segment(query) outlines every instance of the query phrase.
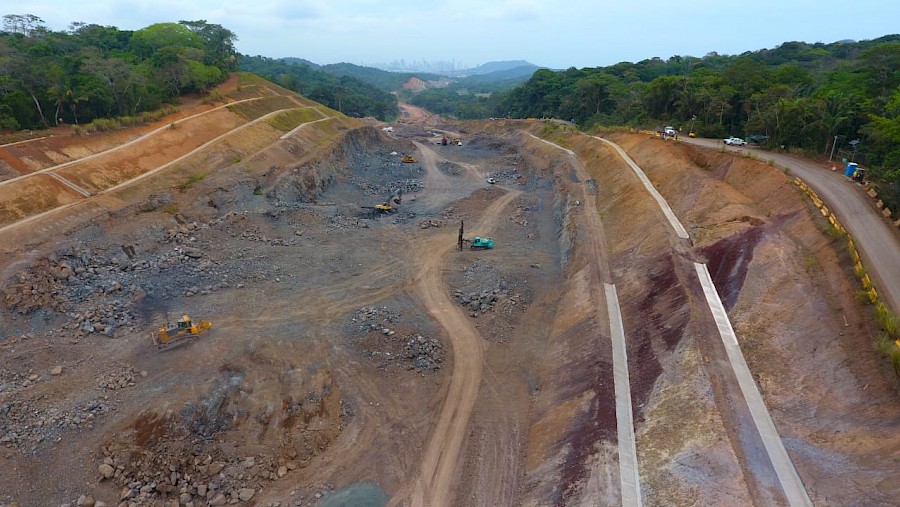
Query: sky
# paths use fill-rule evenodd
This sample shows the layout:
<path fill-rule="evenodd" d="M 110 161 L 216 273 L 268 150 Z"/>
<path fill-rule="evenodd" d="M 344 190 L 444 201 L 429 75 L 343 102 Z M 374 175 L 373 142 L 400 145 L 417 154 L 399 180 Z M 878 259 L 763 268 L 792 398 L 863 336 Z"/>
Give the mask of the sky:
<path fill-rule="evenodd" d="M 450 0 L 439 1 L 407 0 L 269 0 L 241 1 L 219 0 L 31 0 L 13 10 L 8 2 L 0 14 L 33 14 L 43 19 L 47 27 L 58 32 L 78 21 L 133 31 L 159 22 L 202 19 L 226 27 L 238 36 L 235 46 L 240 53 L 273 57 L 300 57 L 318 64 L 345 62 L 368 66 L 395 61 L 454 61 L 458 68 L 473 67 L 490 61 L 521 60 L 556 69 L 608 66 L 623 61 L 635 62 L 654 57 L 666 59 L 674 55 L 701 57 L 710 52 L 729 55 L 773 47 L 788 41 L 828 43 L 846 39 L 866 40 L 900 32 L 900 0 L 763 0 L 729 1 L 694 0 L 659 2 L 632 0 Z"/>

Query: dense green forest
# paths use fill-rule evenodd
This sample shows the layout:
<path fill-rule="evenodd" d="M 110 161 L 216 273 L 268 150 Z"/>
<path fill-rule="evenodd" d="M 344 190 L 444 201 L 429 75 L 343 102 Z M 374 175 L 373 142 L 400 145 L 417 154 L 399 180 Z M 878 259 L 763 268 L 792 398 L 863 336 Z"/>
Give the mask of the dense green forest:
<path fill-rule="evenodd" d="M 74 124 L 86 123 L 99 118 L 133 117 L 142 112 L 157 110 L 165 103 L 176 103 L 181 95 L 194 92 L 204 92 L 225 80 L 230 72 L 238 69 L 234 43 L 236 35 L 220 25 L 210 24 L 203 20 L 155 24 L 136 31 L 128 31 L 93 24 L 73 23 L 67 31 L 50 31 L 42 19 L 34 15 L 10 15 L 3 16 L 3 29 L 0 33 L 0 129 L 44 129 L 62 122 Z"/>
<path fill-rule="evenodd" d="M 446 102 L 438 110 L 465 110 L 465 117 L 550 117 L 574 120 L 585 131 L 600 126 L 627 125 L 654 129 L 667 124 L 708 137 L 751 136 L 770 148 L 789 150 L 820 157 L 848 158 L 869 167 L 869 176 L 879 183 L 881 194 L 894 210 L 900 208 L 900 35 L 891 35 L 868 41 L 806 44 L 801 42 L 787 42 L 776 48 L 730 56 L 710 53 L 701 58 L 675 56 L 666 60 L 655 58 L 635 63 L 624 62 L 611 66 L 560 71 L 538 70 L 522 87 L 484 99 L 444 96 Z"/>
<path fill-rule="evenodd" d="M 371 116 L 387 122 L 396 118 L 399 113 L 396 97 L 390 93 L 390 89 L 397 89 L 403 83 L 402 76 L 393 76 L 386 72 L 375 69 L 357 68 L 372 71 L 361 75 L 370 79 L 362 80 L 345 69 L 351 64 L 339 64 L 320 67 L 301 59 L 274 59 L 261 56 L 250 56 L 240 55 L 239 64 L 241 70 L 257 74 L 273 82 L 313 100 L 350 116 L 359 117 Z M 391 77 L 388 83 L 393 88 L 385 88 L 384 75 Z"/>

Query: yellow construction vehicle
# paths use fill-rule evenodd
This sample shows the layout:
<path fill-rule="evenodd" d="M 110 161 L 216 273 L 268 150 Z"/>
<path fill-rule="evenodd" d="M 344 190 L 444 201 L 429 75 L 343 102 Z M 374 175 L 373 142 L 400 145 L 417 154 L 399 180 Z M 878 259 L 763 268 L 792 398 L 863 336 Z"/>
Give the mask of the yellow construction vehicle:
<path fill-rule="evenodd" d="M 183 315 L 181 319 L 177 321 L 175 326 L 169 326 L 168 322 L 165 326 L 160 326 L 158 334 L 151 333 L 151 337 L 154 344 L 160 349 L 169 348 L 180 342 L 186 337 L 199 335 L 211 329 L 212 325 L 210 322 L 201 320 L 195 324 L 188 315 Z"/>
<path fill-rule="evenodd" d="M 398 188 L 393 190 L 387 200 L 374 206 L 362 206 L 363 209 L 368 209 L 372 210 L 372 215 L 392 213 L 397 210 L 397 207 L 402 203 L 402 188 Z"/>
<path fill-rule="evenodd" d="M 405 155 L 401 160 L 401 162 L 406 163 L 416 163 L 417 161 L 415 158 L 409 155 Z"/>

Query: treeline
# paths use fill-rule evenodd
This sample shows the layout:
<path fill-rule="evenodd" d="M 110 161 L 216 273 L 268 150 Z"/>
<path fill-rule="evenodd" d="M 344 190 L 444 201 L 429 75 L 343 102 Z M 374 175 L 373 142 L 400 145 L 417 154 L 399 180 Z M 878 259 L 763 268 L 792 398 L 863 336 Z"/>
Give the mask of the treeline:
<path fill-rule="evenodd" d="M 511 116 L 575 119 L 577 123 L 588 127 L 598 124 L 651 125 L 655 123 L 675 123 L 689 129 L 692 123 L 698 134 L 713 137 L 756 134 L 768 136 L 769 144 L 822 152 L 830 148 L 836 135 L 840 147 L 857 138 L 870 135 L 873 119 L 884 115 L 900 84 L 900 36 L 888 36 L 873 41 L 826 44 L 785 43 L 777 48 L 734 56 L 721 56 L 713 52 L 701 58 L 675 56 L 667 60 L 656 58 L 636 63 L 623 62 L 609 67 L 577 69 L 571 68 L 560 73 L 541 69 L 524 85 L 498 100 L 496 113 L 505 108 Z M 867 143 L 868 153 L 877 157 L 880 146 Z"/>
<path fill-rule="evenodd" d="M 9 14 L 3 17 L 3 29 L 0 33 L 0 129 L 37 129 L 65 123 L 86 123 L 96 119 L 138 115 L 142 112 L 159 109 L 163 104 L 177 102 L 181 94 L 203 92 L 225 80 L 230 72 L 236 70 L 235 34 L 220 25 L 208 23 L 204 20 L 156 24 L 134 31 L 77 22 L 72 24 L 67 31 L 50 31 L 38 16 Z"/>
<path fill-rule="evenodd" d="M 776 48 L 730 56 L 711 53 L 701 58 L 675 56 L 666 60 L 656 58 L 634 63 L 625 62 L 610 66 L 560 71 L 538 70 L 522 87 L 490 98 L 483 116 L 550 117 L 573 120 L 584 130 L 600 125 L 626 125 L 654 128 L 669 124 L 705 137 L 756 136 L 771 148 L 799 151 L 822 157 L 849 158 L 869 167 L 869 175 L 880 183 L 882 194 L 888 196 L 895 210 L 900 204 L 900 35 L 892 35 L 869 41 L 809 44 L 791 41 Z"/>
<path fill-rule="evenodd" d="M 266 79 L 349 116 L 358 117 L 373 117 L 383 121 L 392 121 L 400 114 L 395 96 L 373 84 L 368 83 L 348 74 L 340 75 L 315 68 L 306 62 L 298 59 L 274 59 L 261 56 L 252 56 L 240 55 L 239 64 L 241 70 L 257 74 Z M 346 70 L 339 64 L 336 71 Z M 387 74 L 382 71 L 372 70 L 379 74 Z"/>

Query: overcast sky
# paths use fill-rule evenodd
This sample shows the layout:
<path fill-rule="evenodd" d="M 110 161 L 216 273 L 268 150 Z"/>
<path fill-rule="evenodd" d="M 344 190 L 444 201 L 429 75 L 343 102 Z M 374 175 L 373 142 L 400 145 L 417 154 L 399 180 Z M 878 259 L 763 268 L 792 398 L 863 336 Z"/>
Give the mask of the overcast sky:
<path fill-rule="evenodd" d="M 239 35 L 236 46 L 240 53 L 273 57 L 297 56 L 320 64 L 344 62 L 367 65 L 398 60 L 454 61 L 463 68 L 500 60 L 524 60 L 550 68 L 589 67 L 675 55 L 702 56 L 711 51 L 729 55 L 772 47 L 786 41 L 831 42 L 845 39 L 864 40 L 900 32 L 900 0 L 747 0 L 743 1 L 701 0 L 673 1 L 605 0 L 266 0 L 244 1 L 212 0 L 33 0 L 20 4 L 7 1 L 4 14 L 34 14 L 43 19 L 51 30 L 64 30 L 75 20 L 134 31 L 154 23 L 201 19 L 222 25 Z"/>

